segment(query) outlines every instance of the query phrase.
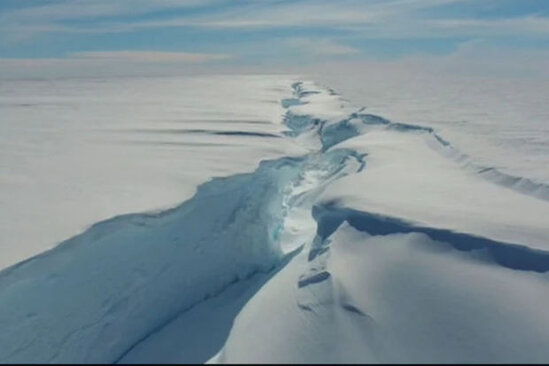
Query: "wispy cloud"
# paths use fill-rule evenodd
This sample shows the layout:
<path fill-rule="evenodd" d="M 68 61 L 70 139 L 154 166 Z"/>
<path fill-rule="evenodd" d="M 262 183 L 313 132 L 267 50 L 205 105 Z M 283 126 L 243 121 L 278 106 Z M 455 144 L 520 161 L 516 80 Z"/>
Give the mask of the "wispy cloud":
<path fill-rule="evenodd" d="M 156 75 L 181 74 L 192 70 L 199 71 L 207 64 L 215 63 L 234 58 L 234 55 L 222 54 L 176 52 L 141 51 L 95 51 L 73 53 L 61 58 L 0 58 L 0 78 L 48 76 L 114 75 Z"/>
<path fill-rule="evenodd" d="M 220 3 L 228 0 L 156 0 L 152 1 L 148 0 L 118 0 L 114 1 L 110 0 L 59 0 L 36 5 L 31 5 L 27 6 L 25 2 L 21 2 L 21 7 L 4 12 L 2 18 L 6 19 L 10 18 L 15 19 L 19 22 L 30 22 L 41 21 L 45 22 L 63 20 L 87 19 L 121 15 L 133 15 L 147 13 L 167 9 L 177 9 L 204 6 Z"/>
<path fill-rule="evenodd" d="M 122 18 L 152 13 L 169 9 L 183 11 L 190 8 L 205 7 L 228 1 L 225 0 L 115 0 L 58 0 L 37 5 L 28 5 L 21 0 L 21 7 L 0 12 L 0 39 L 4 38 L 9 41 L 25 40 L 37 35 L 48 33 L 108 33 L 124 31 L 131 31 L 139 28 L 138 23 L 124 22 L 118 24 L 110 18 Z M 68 23 L 82 20 L 91 22 L 92 27 Z"/>
<path fill-rule="evenodd" d="M 295 49 L 306 55 L 319 56 L 328 56 L 351 55 L 360 53 L 359 49 L 339 43 L 331 39 L 307 38 L 292 38 L 285 42 L 287 46 Z"/>
<path fill-rule="evenodd" d="M 60 1 L 8 11 L 0 15 L 0 27 L 17 38 L 17 30 L 27 33 L 62 32 L 103 33 L 130 32 L 142 29 L 173 27 L 186 27 L 220 29 L 255 29 L 295 27 L 332 27 L 346 30 L 368 38 L 424 37 L 467 36 L 472 34 L 479 36 L 507 33 L 537 35 L 549 32 L 549 18 L 532 15 L 515 18 L 487 19 L 439 18 L 427 18 L 419 11 L 437 6 L 460 3 L 460 0 L 345 0 L 331 1 L 325 0 L 277 1 L 233 2 L 225 0 L 93 0 L 74 0 L 70 1 Z M 166 9 L 174 9 L 173 16 L 134 18 L 138 14 L 152 13 Z M 191 13 L 184 10 L 197 7 L 211 9 L 205 12 Z M 69 21 L 82 20 L 94 20 L 91 25 L 73 24 Z M 221 10 L 215 9 L 218 4 L 230 4 Z"/>
<path fill-rule="evenodd" d="M 426 54 L 420 54 L 408 55 L 397 59 L 387 60 L 364 59 L 348 61 L 336 60 L 321 62 L 306 68 L 317 74 L 328 73 L 346 75 L 369 73 L 375 78 L 391 77 L 397 74 L 401 76 L 416 74 L 436 80 L 442 77 L 448 78 L 453 77 L 461 78 L 465 77 L 510 78 L 532 79 L 536 80 L 541 79 L 549 80 L 549 50 L 543 49 L 531 50 L 492 45 L 488 40 L 477 39 L 463 42 L 451 53 L 442 55 Z"/>
<path fill-rule="evenodd" d="M 161 63 L 200 63 L 212 61 L 229 59 L 234 57 L 233 55 L 225 54 L 194 53 L 180 52 L 137 51 L 91 51 L 89 52 L 81 52 L 69 54 L 69 58 L 73 58 L 77 59 L 118 62 Z"/>
<path fill-rule="evenodd" d="M 212 63 L 228 61 L 232 54 L 239 54 L 239 60 L 249 65 L 270 63 L 289 64 L 298 61 L 314 62 L 324 59 L 345 59 L 352 60 L 362 57 L 394 58 L 423 53 L 439 54 L 452 52 L 460 42 L 477 39 L 496 44 L 529 43 L 532 50 L 539 45 L 547 48 L 547 36 L 549 32 L 549 14 L 537 0 L 515 0 L 531 4 L 516 11 L 518 5 L 512 1 L 488 0 L 201 0 L 53 0 L 41 2 L 30 2 L 11 0 L 15 4 L 3 10 L 0 4 L 0 57 L 47 57 L 55 59 L 69 58 L 70 62 L 119 63 L 126 61 L 137 64 L 160 63 Z M 484 9 L 495 10 L 507 6 L 505 13 L 485 16 Z"/>
<path fill-rule="evenodd" d="M 114 16 L 129 16 L 171 8 L 175 9 L 211 6 L 219 3 L 231 3 L 226 0 L 154 0 L 120 0 L 116 1 L 98 0 L 74 0 L 49 3 L 45 5 L 28 7 L 7 12 L 0 16 L 5 27 L 15 28 L 23 26 L 30 27 L 40 25 L 42 31 L 48 29 L 47 25 L 51 26 L 51 31 L 70 31 L 81 27 L 77 25 L 68 26 L 64 21 L 87 19 L 93 19 L 100 26 L 86 28 L 87 31 L 94 32 L 130 31 L 145 28 L 170 27 L 237 28 L 267 28 L 321 26 L 345 26 L 378 23 L 433 4 L 432 0 L 376 0 L 370 1 L 348 0 L 329 1 L 325 0 L 285 2 L 269 1 L 232 2 L 240 6 L 229 6 L 226 10 L 218 11 L 212 6 L 210 12 L 191 15 L 183 11 L 171 17 L 138 19 L 107 19 Z M 455 0 L 439 0 L 437 4 L 457 1 Z"/>
<path fill-rule="evenodd" d="M 431 28 L 439 30 L 447 34 L 458 35 L 488 35 L 495 36 L 518 35 L 523 34 L 549 36 L 549 18 L 545 17 L 529 16 L 516 18 L 491 20 L 481 19 L 450 19 L 428 20 L 427 23 Z"/>

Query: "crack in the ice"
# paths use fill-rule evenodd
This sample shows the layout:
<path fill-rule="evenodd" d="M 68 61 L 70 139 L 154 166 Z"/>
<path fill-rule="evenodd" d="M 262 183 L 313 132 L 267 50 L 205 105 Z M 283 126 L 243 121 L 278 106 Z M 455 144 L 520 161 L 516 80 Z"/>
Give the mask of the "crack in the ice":
<path fill-rule="evenodd" d="M 321 243 L 329 237 L 344 221 L 357 230 L 373 235 L 387 235 L 399 233 L 422 233 L 436 241 L 445 243 L 458 250 L 468 252 L 481 250 L 488 254 L 489 258 L 499 265 L 508 269 L 538 272 L 543 273 L 549 272 L 549 252 L 533 248 L 520 244 L 498 241 L 487 238 L 465 233 L 455 232 L 451 230 L 420 226 L 400 219 L 338 206 L 334 201 L 313 207 L 313 215 L 317 223 L 317 235 Z"/>
<path fill-rule="evenodd" d="M 241 279 L 235 278 L 234 280 L 213 293 L 212 294 L 208 293 L 201 299 L 177 312 L 163 322 L 158 324 L 158 325 L 140 338 L 129 347 L 120 353 L 120 355 L 111 363 L 117 364 L 132 351 L 138 347 L 141 344 L 156 334 L 160 333 L 165 327 L 184 314 L 197 306 L 219 295 L 225 291 L 230 287 L 240 281 L 249 279 L 260 274 L 268 274 L 274 270 L 274 268 L 269 271 L 264 271 L 258 270 Z"/>
<path fill-rule="evenodd" d="M 284 267 L 292 257 L 280 255 L 280 238 L 285 218 L 307 198 L 343 176 L 363 171 L 366 165 L 366 155 L 351 149 L 335 149 L 336 144 L 365 132 L 360 128 L 374 126 L 408 132 L 430 133 L 444 147 L 452 146 L 437 135 L 431 128 L 392 122 L 381 117 L 363 112 L 363 108 L 335 122 L 293 112 L 292 107 L 310 103 L 307 98 L 312 98 L 321 92 L 305 89 L 302 81 L 292 84 L 293 97 L 280 101 L 286 111 L 284 122 L 289 129 L 286 135 L 297 136 L 306 132 L 316 133 L 321 146 L 318 150 L 297 158 L 287 157 L 269 161 L 262 161 L 254 172 L 213 179 L 199 186 L 194 197 L 171 209 L 160 212 L 124 215 L 95 224 L 84 233 L 63 242 L 57 248 L 24 261 L 0 272 L 0 279 L 19 274 L 39 261 L 80 245 L 84 246 L 120 233 L 130 233 L 137 228 L 139 235 L 144 235 L 162 218 L 177 215 L 177 225 L 183 225 L 185 220 L 193 219 L 186 227 L 192 234 L 189 242 L 195 249 L 215 252 L 216 247 L 204 248 L 199 244 L 214 240 L 216 245 L 227 244 L 226 240 L 245 243 L 253 248 L 245 247 L 253 259 L 240 260 L 250 268 L 231 268 L 223 272 L 223 281 L 215 281 L 200 293 L 176 298 L 175 303 L 161 307 L 165 313 L 153 315 L 148 322 L 140 323 L 141 328 L 137 334 L 128 334 L 126 341 L 116 344 L 114 362 L 120 362 L 133 350 L 183 314 L 207 300 L 219 295 L 240 280 L 250 278 L 256 275 L 273 273 L 273 269 Z M 328 238 L 344 220 L 357 229 L 375 235 L 400 232 L 421 232 L 438 241 L 447 242 L 457 249 L 467 251 L 481 249 L 488 251 L 497 263 L 509 268 L 545 272 L 549 271 L 549 254 L 521 246 L 444 230 L 414 226 L 404 221 L 330 205 L 314 206 L 308 201 L 317 224 L 317 235 L 309 246 L 306 272 L 297 281 L 298 290 L 311 295 L 316 302 L 296 304 L 303 310 L 315 311 L 313 305 L 325 304 L 310 288 L 332 285 L 332 277 L 326 266 L 331 244 Z M 106 303 L 93 321 L 83 324 L 67 323 L 65 331 L 56 341 L 59 345 L 50 357 L 49 361 L 62 361 L 60 356 L 73 338 L 96 326 L 109 325 L 111 318 L 128 309 L 115 310 L 120 306 L 162 279 L 162 275 L 179 263 L 169 259 L 167 264 L 163 261 L 160 270 L 151 272 L 151 262 L 134 270 L 143 270 L 145 274 L 131 279 L 132 283 L 122 295 L 116 294 L 115 301 Z M 213 207 L 214 214 L 207 218 L 209 224 L 194 232 L 194 223 L 213 208 L 203 206 L 230 200 L 228 206 Z M 235 135 L 266 137 L 280 137 L 265 133 L 229 131 L 186 130 L 191 131 Z M 10 357 L 31 347 L 36 338 L 23 340 L 23 345 L 2 358 L 9 362 Z M 341 307 L 348 312 L 368 317 L 366 313 L 348 302 L 342 302 Z M 163 245 L 174 244 L 166 239 L 165 231 L 159 231 Z M 493 173 L 493 169 L 484 169 L 479 174 Z M 168 249 L 167 253 L 175 255 L 182 252 Z M 88 332 L 91 338 L 99 333 Z M 234 248 L 246 253 L 239 245 Z M 150 305 L 138 311 L 150 310 Z M 173 286 L 183 282 L 169 282 Z M 175 239 L 180 245 L 184 239 Z M 307 174 L 314 176 L 309 182 Z M 245 224 L 237 226 L 239 219 Z M 50 326 L 46 318 L 43 325 Z M 231 280 L 231 270 L 235 277 Z M 332 89 L 329 94 L 336 95 Z"/>
<path fill-rule="evenodd" d="M 275 265 L 269 270 L 257 270 L 242 278 L 236 278 L 231 282 L 221 288 L 217 291 L 211 294 L 207 294 L 205 297 L 190 305 L 180 310 L 164 322 L 160 324 L 144 336 L 121 353 L 112 363 L 117 364 L 123 360 L 127 355 L 142 344 L 148 339 L 159 333 L 174 321 L 186 313 L 200 305 L 206 301 L 209 301 L 225 292 L 234 285 L 240 282 L 248 280 L 260 275 L 266 275 L 271 277 L 279 271 L 297 255 L 301 252 L 304 246 L 299 246 L 299 247 L 285 255 L 281 262 L 277 265 Z"/>

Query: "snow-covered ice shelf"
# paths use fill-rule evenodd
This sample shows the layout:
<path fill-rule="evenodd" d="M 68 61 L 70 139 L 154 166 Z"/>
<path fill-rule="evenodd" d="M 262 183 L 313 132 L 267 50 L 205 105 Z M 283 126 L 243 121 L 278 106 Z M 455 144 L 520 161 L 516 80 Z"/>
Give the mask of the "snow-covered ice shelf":
<path fill-rule="evenodd" d="M 197 128 L 163 126 L 124 127 L 124 136 L 154 136 L 165 144 L 168 137 L 188 149 L 196 134 L 198 143 L 209 143 L 208 149 L 182 151 L 203 181 L 184 202 L 172 208 L 148 213 L 121 215 L 101 222 L 45 252 L 0 271 L 0 362 L 100 362 L 105 363 L 272 362 L 541 362 L 549 360 L 549 297 L 547 291 L 549 264 L 549 205 L 546 185 L 475 164 L 431 128 L 391 121 L 353 106 L 334 92 L 307 81 L 244 77 L 209 80 L 220 95 L 244 80 L 250 89 L 216 110 L 216 122 L 202 120 Z M 245 160 L 244 164 L 235 163 L 220 175 L 202 166 L 201 153 Z M 239 111 L 255 111 L 246 124 L 241 115 L 227 121 L 228 103 L 237 100 Z M 231 154 L 221 144 L 243 144 L 240 154 Z M 259 117 L 281 122 L 260 122 Z M 254 110 L 258 102 L 269 106 Z"/>
<path fill-rule="evenodd" d="M 53 247 L 63 240 L 81 232 L 93 223 L 122 214 L 170 208 L 193 196 L 198 185 L 212 178 L 253 171 L 261 160 L 302 155 L 306 150 L 281 136 L 284 126 L 280 123 L 283 110 L 279 100 L 290 95 L 291 78 L 267 76 L 199 76 L 187 77 L 33 80 L 2 81 L 0 87 L 0 269 Z"/>

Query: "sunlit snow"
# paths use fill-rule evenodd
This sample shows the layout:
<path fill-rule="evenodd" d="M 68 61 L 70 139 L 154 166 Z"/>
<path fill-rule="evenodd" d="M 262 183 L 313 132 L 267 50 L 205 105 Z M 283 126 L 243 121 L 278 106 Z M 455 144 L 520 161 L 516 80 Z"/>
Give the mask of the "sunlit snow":
<path fill-rule="evenodd" d="M 549 265 L 549 182 L 516 167 L 517 158 L 504 167 L 501 160 L 489 160 L 494 150 L 479 157 L 446 135 L 444 126 L 382 115 L 374 109 L 353 104 L 333 90 L 303 77 L 254 75 L 183 78 L 129 78 L 8 81 L 0 86 L 0 200 L 1 204 L 0 362 L 184 363 L 189 362 L 546 362 L 549 358 L 549 297 L 546 293 Z"/>

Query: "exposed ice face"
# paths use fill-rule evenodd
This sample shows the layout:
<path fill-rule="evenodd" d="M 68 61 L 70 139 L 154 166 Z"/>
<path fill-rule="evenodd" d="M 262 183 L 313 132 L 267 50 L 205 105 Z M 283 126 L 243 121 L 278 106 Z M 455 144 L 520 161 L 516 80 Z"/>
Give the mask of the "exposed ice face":
<path fill-rule="evenodd" d="M 314 73 L 315 79 L 335 89 L 355 104 L 367 106 L 370 113 L 381 115 L 391 120 L 435 128 L 445 138 L 480 165 L 494 167 L 505 173 L 530 179 L 539 183 L 549 184 L 549 109 L 546 104 L 549 93 L 549 83 L 546 78 L 486 77 L 461 77 L 442 73 L 420 72 L 403 68 L 396 69 L 389 66 L 373 71 L 366 68 L 357 68 L 330 70 Z"/>
<path fill-rule="evenodd" d="M 136 78 L 3 81 L 0 85 L 0 230 L 0 269 L 50 248 L 59 242 L 82 231 L 92 223 L 121 214 L 171 207 L 193 196 L 197 186 L 211 178 L 253 171 L 261 160 L 304 154 L 303 148 L 281 137 L 283 108 L 279 100 L 291 96 L 291 78 L 275 76 L 212 76 L 190 78 Z"/>
<path fill-rule="evenodd" d="M 54 249 L 0 272 L 0 324 L 0 362 L 112 362 L 121 358 L 143 339 L 156 332 L 180 314 L 238 281 L 259 273 L 267 273 L 282 261 L 283 254 L 280 243 L 282 227 L 287 212 L 295 203 L 292 198 L 305 193 L 292 190 L 306 172 L 316 170 L 321 175 L 318 180 L 326 180 L 341 172 L 340 162 L 345 156 L 336 152 L 326 155 L 326 160 L 308 164 L 304 158 L 284 158 L 263 162 L 254 173 L 236 175 L 226 178 L 218 178 L 200 186 L 192 199 L 173 209 L 154 214 L 137 214 L 121 216 L 95 225 L 82 234 L 64 242 Z"/>
<path fill-rule="evenodd" d="M 549 213 L 545 184 L 520 184 L 522 178 L 505 178 L 507 174 L 485 177 L 485 171 L 499 171 L 493 168 L 480 169 L 431 128 L 391 121 L 359 112 L 346 116 L 337 114 L 315 121 L 313 113 L 297 110 L 301 106 L 293 102 L 289 107 L 301 133 L 321 140 L 320 149 L 326 151 L 345 148 L 365 156 L 366 167 L 331 183 L 321 194 L 312 210 L 317 224 L 316 235 L 293 260 L 248 301 L 238 316 L 222 351 L 211 359 L 211 363 L 264 362 L 281 363 L 344 362 L 542 362 L 549 357 L 545 345 L 549 340 L 547 307 L 538 305 L 548 300 L 539 298 L 547 281 L 549 269 L 549 226 L 545 223 Z M 323 93 L 303 93 L 306 98 Z M 313 122 L 308 131 L 306 120 Z"/>
<path fill-rule="evenodd" d="M 197 186 L 193 197 L 172 209 L 150 213 L 123 215 L 101 222 L 51 250 L 0 272 L 0 361 L 8 362 L 213 362 L 404 362 L 545 361 L 549 356 L 546 345 L 549 340 L 549 316 L 543 291 L 549 271 L 548 230 L 544 220 L 549 214 L 544 185 L 529 185 L 506 174 L 486 176 L 486 172 L 500 172 L 495 167 L 480 167 L 430 127 L 392 121 L 352 106 L 331 90 L 320 88 L 311 82 L 295 82 L 279 88 L 277 80 L 259 78 L 258 93 L 248 100 L 254 104 L 264 87 L 280 96 L 279 125 L 254 121 L 197 122 L 201 128 L 132 129 L 131 134 L 166 135 L 192 147 L 189 136 L 200 136 L 199 143 L 247 144 L 243 152 L 258 152 L 245 163 L 261 161 L 252 171 L 214 179 Z M 227 151 L 225 146 L 208 145 L 206 150 L 196 149 L 188 165 L 198 177 L 209 177 L 211 167 L 200 165 Z M 239 158 L 238 154 L 226 154 L 225 159 Z M 274 159 L 263 159 L 272 152 Z"/>
<path fill-rule="evenodd" d="M 51 250 L 10 267 L 0 272 L 0 293 L 4 300 L 0 306 L 0 360 L 7 362 L 112 362 L 121 360 L 144 340 L 193 307 L 225 289 L 233 283 L 261 273 L 266 274 L 303 245 L 303 239 L 314 233 L 314 226 L 308 227 L 308 232 L 300 233 L 301 228 L 290 225 L 296 209 L 309 214 L 303 221 L 312 221 L 310 214 L 314 199 L 322 188 L 334 180 L 364 168 L 363 156 L 347 149 L 336 149 L 329 151 L 314 151 L 300 157 L 287 157 L 262 161 L 254 172 L 213 179 L 197 187 L 196 193 L 191 199 L 172 209 L 155 213 L 122 215 L 96 224 L 82 234 L 67 240 Z"/>

